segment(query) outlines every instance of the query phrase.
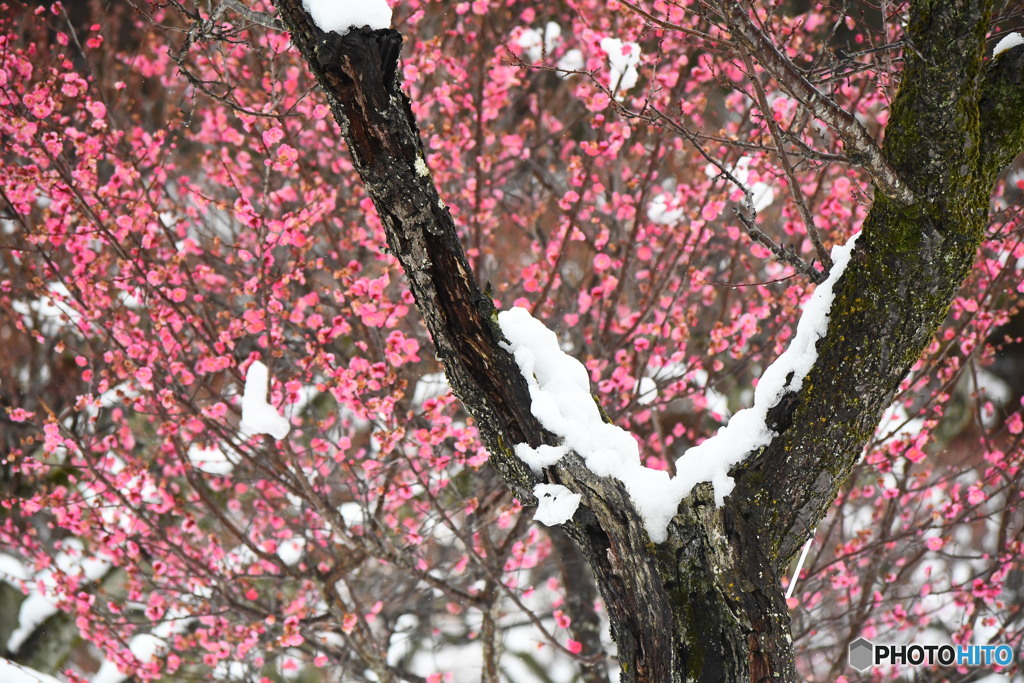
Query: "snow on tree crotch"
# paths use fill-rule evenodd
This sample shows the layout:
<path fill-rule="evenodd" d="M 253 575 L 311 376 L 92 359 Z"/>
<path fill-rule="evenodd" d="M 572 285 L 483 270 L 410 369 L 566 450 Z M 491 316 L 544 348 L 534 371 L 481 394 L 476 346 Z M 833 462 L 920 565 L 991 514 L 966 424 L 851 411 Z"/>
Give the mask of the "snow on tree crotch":
<path fill-rule="evenodd" d="M 766 423 L 768 413 L 786 393 L 798 391 L 817 356 L 816 345 L 827 329 L 834 285 L 848 264 L 857 235 L 832 249 L 833 267 L 827 280 L 818 286 L 805 306 L 790 346 L 763 374 L 755 390 L 754 406 L 737 412 L 716 435 L 687 450 L 676 462 L 677 476 L 670 478 L 667 472 L 642 466 L 637 440 L 628 431 L 604 421 L 591 394 L 588 371 L 580 362 L 562 351 L 555 333 L 521 307 L 499 313 L 499 325 L 508 342 L 502 344 L 514 357 L 528 384 L 531 400 L 531 412 L 545 428 L 563 440 L 559 446 L 542 445 L 535 449 L 524 443 L 515 445 L 516 455 L 536 473 L 557 463 L 570 450 L 577 452 L 595 475 L 616 477 L 624 484 L 654 543 L 667 539 L 667 528 L 681 501 L 698 483 L 709 482 L 714 486 L 715 500 L 720 506 L 735 484 L 727 472 L 750 453 L 767 445 L 776 434 Z"/>
<path fill-rule="evenodd" d="M 543 524 L 550 526 L 561 524 L 571 519 L 578 507 L 581 500 L 581 495 L 572 492 L 564 486 L 555 484 L 539 484 L 534 487 L 534 494 L 539 502 L 534 518 Z"/>

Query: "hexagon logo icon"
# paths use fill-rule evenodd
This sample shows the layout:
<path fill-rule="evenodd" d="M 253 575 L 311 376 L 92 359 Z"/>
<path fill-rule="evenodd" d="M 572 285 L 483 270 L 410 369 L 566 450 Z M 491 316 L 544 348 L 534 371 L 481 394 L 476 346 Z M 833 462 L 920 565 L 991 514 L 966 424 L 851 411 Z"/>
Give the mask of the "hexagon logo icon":
<path fill-rule="evenodd" d="M 863 671 L 873 665 L 873 651 L 874 647 L 871 642 L 863 638 L 859 638 L 849 644 L 849 665 L 859 671 Z"/>

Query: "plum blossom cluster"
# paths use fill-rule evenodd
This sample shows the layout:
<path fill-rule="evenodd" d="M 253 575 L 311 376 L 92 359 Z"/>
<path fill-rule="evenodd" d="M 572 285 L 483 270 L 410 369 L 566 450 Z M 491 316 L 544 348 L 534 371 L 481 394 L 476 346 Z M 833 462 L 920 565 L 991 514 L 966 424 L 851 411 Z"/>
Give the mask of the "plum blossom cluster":
<path fill-rule="evenodd" d="M 220 31 L 194 43 L 181 60 L 207 91 L 184 79 L 174 58 L 193 18 L 156 2 L 99 15 L 85 3 L 39 9 L 0 4 L 0 337 L 8 351 L 0 365 L 0 547 L 0 583 L 25 597 L 1 622 L 19 625 L 4 647 L 17 661 L 30 662 L 41 618 L 62 624 L 89 644 L 56 664 L 68 680 L 153 680 L 172 676 L 270 680 L 315 670 L 330 681 L 407 675 L 434 682 L 500 669 L 523 681 L 539 667 L 564 680 L 613 649 L 582 625 L 600 621 L 600 605 L 573 599 L 579 572 L 553 529 L 537 526 L 491 471 L 473 425 L 450 394 L 401 272 L 387 251 L 378 217 L 354 176 L 333 120 L 286 35 L 230 12 L 208 17 L 205 3 L 181 3 Z M 411 0 L 394 5 L 390 23 L 404 33 L 403 74 L 426 145 L 426 163 L 459 225 L 474 272 L 504 308 L 522 307 L 551 330 L 613 422 L 629 432 L 640 463 L 668 480 L 680 455 L 707 441 L 755 398 L 757 380 L 790 343 L 813 286 L 748 238 L 732 210 L 746 195 L 722 171 L 756 192 L 757 225 L 809 261 L 815 253 L 781 168 L 765 143 L 769 115 L 807 145 L 839 154 L 842 145 L 793 100 L 773 91 L 761 112 L 742 65 L 647 24 L 615 3 L 581 0 L 545 5 L 487 0 L 446 4 Z M 798 652 L 808 678 L 838 678 L 816 653 L 842 650 L 848 632 L 900 642 L 900 631 L 942 630 L 957 641 L 1019 644 L 1022 421 L 1019 314 L 1024 288 L 1023 176 L 1013 170 L 996 198 L 983 254 L 923 361 L 912 370 L 831 516 L 819 528 L 791 600 Z M 795 177 L 828 246 L 845 244 L 864 218 L 868 181 L 850 167 L 803 159 Z M 763 18 L 790 54 L 815 54 L 837 24 L 857 46 L 898 39 L 819 5 L 807 13 Z M 884 126 L 892 86 L 884 59 L 865 56 L 865 69 L 829 80 L 832 97 L 873 125 Z M 715 167 L 673 128 L 622 115 L 655 106 L 704 138 Z M 689 2 L 649 4 L 670 22 L 704 31 Z M 541 518 L 559 522 L 572 514 L 571 492 L 556 491 Z"/>

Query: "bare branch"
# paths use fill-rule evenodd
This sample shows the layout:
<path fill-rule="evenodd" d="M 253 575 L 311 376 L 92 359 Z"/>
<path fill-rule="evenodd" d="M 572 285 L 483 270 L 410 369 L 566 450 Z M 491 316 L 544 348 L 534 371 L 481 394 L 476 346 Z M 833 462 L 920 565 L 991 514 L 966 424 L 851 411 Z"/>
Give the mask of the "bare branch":
<path fill-rule="evenodd" d="M 834 129 L 842 139 L 851 160 L 867 170 L 878 188 L 891 199 L 901 205 L 910 205 L 914 200 L 914 195 L 884 157 L 879 146 L 857 119 L 814 86 L 805 76 L 751 20 L 745 8 L 736 0 L 720 0 L 719 7 L 727 17 L 730 28 L 735 38 L 741 41 L 752 57 L 792 96 L 803 104 L 818 118 Z"/>
<path fill-rule="evenodd" d="M 744 192 L 746 213 L 735 207 L 734 212 L 743 224 L 750 238 L 770 250 L 777 260 L 792 266 L 795 270 L 815 283 L 821 283 L 827 276 L 827 272 L 819 271 L 793 251 L 783 248 L 755 225 L 756 213 L 754 209 L 752 191 L 742 183 L 726 168 L 703 148 L 696 135 L 654 107 L 647 108 L 653 112 L 656 118 L 684 136 L 707 161 L 719 169 L 722 176 Z"/>
<path fill-rule="evenodd" d="M 258 25 L 274 30 L 283 31 L 287 29 L 280 20 L 264 12 L 255 11 L 244 5 L 238 0 L 222 0 L 222 6 L 232 10 L 247 20 Z"/>
<path fill-rule="evenodd" d="M 738 207 L 734 207 L 734 211 L 737 217 L 743 224 L 747 231 L 749 237 L 771 251 L 777 260 L 786 263 L 818 285 L 827 278 L 827 273 L 816 269 L 812 265 L 807 263 L 792 250 L 784 248 L 773 240 L 765 233 L 757 227 L 752 219 L 744 214 Z"/>
<path fill-rule="evenodd" d="M 720 44 L 722 39 L 717 39 L 704 32 L 689 28 L 666 20 L 660 19 L 628 0 L 620 0 L 622 4 L 634 13 L 642 17 L 652 24 L 662 28 L 678 32 L 707 41 L 715 41 Z"/>
<path fill-rule="evenodd" d="M 744 194 L 745 213 L 738 208 L 734 209 L 750 238 L 770 250 L 777 260 L 791 266 L 799 273 L 818 285 L 827 277 L 827 271 L 819 271 L 793 251 L 778 244 L 759 228 L 755 224 L 756 214 L 751 190 L 734 176 L 730 169 L 708 152 L 701 143 L 701 139 L 714 139 L 693 132 L 653 105 L 646 106 L 639 112 L 629 108 L 615 98 L 613 91 L 598 80 L 593 73 L 586 72 L 592 82 L 608 96 L 611 103 L 624 118 L 642 120 L 652 124 L 659 123 L 684 136 L 705 159 L 719 170 L 719 175 L 740 189 Z M 516 58 L 519 65 L 529 68 L 548 69 L 542 66 L 527 64 Z M 776 140 L 777 150 L 782 157 L 781 140 Z M 822 263 L 828 267 L 831 259 L 822 259 Z"/>
<path fill-rule="evenodd" d="M 784 146 L 783 134 L 779 125 L 772 113 L 764 88 L 756 74 L 753 62 L 749 54 L 744 54 L 743 59 L 748 71 L 748 77 L 755 90 L 762 115 L 778 150 L 778 156 L 783 166 L 791 194 L 805 225 L 807 233 L 826 272 L 832 267 L 832 261 L 822 242 L 809 209 L 805 200 L 791 162 Z"/>
<path fill-rule="evenodd" d="M 187 67 L 188 53 L 199 43 L 209 41 L 215 42 L 220 41 L 231 42 L 229 35 L 219 28 L 220 19 L 228 8 L 238 11 L 243 16 L 263 26 L 269 25 L 256 20 L 261 13 L 253 12 L 236 0 L 225 0 L 216 9 L 209 20 L 196 17 L 188 31 L 185 40 L 177 54 L 170 54 L 177 65 L 179 72 L 197 91 L 201 92 L 236 111 L 252 116 L 277 119 L 284 119 L 285 115 L 259 111 L 243 106 L 230 96 L 232 88 L 222 81 L 202 79 Z M 214 91 L 212 87 L 220 87 L 226 95 Z M 283 30 L 283 24 L 278 23 L 277 29 Z"/>

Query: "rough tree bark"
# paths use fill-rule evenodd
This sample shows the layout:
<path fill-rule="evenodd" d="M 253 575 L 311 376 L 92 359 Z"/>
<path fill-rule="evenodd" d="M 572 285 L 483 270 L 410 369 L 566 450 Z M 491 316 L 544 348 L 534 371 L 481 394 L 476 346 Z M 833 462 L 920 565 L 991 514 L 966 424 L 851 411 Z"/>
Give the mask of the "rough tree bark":
<path fill-rule="evenodd" d="M 652 544 L 621 483 L 593 475 L 573 453 L 544 472 L 544 479 L 583 494 L 583 504 L 565 529 L 590 564 L 607 608 L 625 682 L 796 680 L 788 615 L 778 576 L 825 513 L 899 385 L 932 336 L 972 264 L 985 227 L 990 197 L 998 171 L 1024 147 L 1024 47 L 1015 48 L 988 63 L 983 56 L 992 0 L 915 0 L 912 4 L 902 84 L 892 110 L 881 158 L 865 158 L 864 167 L 881 169 L 875 200 L 849 266 L 838 283 L 827 335 L 819 342 L 819 357 L 799 393 L 787 397 L 786 427 L 769 445 L 734 470 L 737 486 L 722 508 L 715 505 L 709 485 L 700 485 L 680 505 L 665 543 Z M 395 30 L 352 30 L 344 36 L 320 32 L 297 0 L 274 0 L 283 21 L 322 88 L 347 141 L 357 169 L 381 217 L 390 248 L 401 263 L 453 389 L 475 419 L 496 467 L 519 498 L 529 504 L 537 477 L 513 455 L 514 444 L 556 443 L 531 414 L 528 389 L 512 357 L 502 349 L 493 304 L 479 289 L 448 213 L 425 165 L 419 133 L 401 84 L 398 60 L 403 37 Z M 742 3 L 721 2 L 721 12 L 736 42 L 762 63 L 778 58 L 742 20 L 747 11 Z M 862 157 L 862 138 L 849 134 L 850 158 Z M 794 97 L 809 97 L 804 85 L 797 83 Z"/>

